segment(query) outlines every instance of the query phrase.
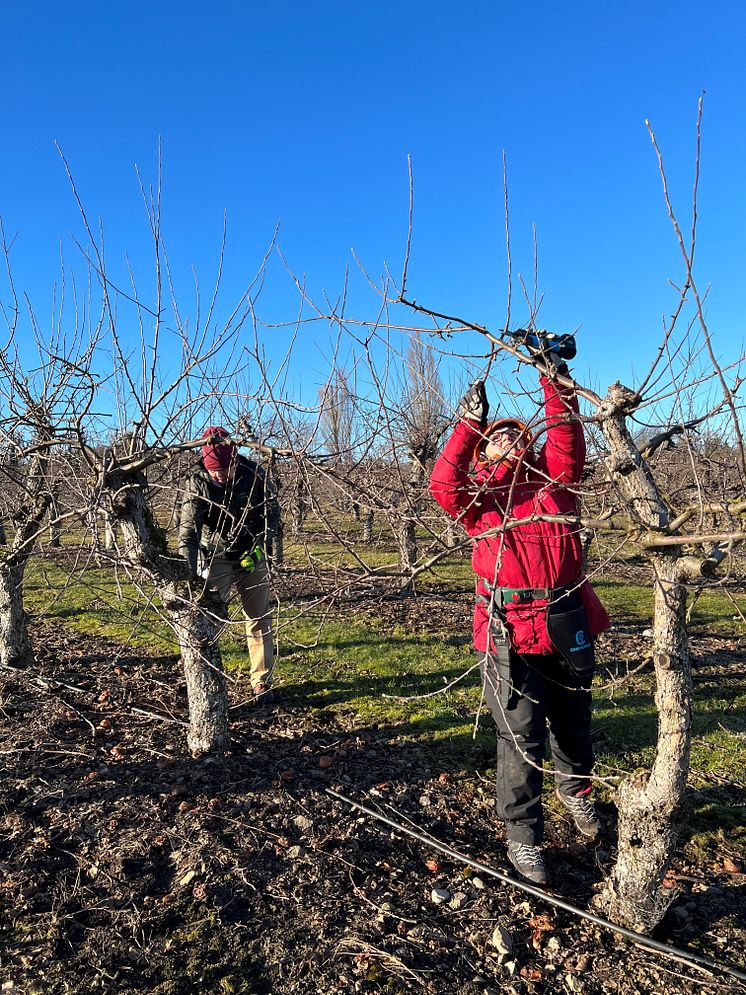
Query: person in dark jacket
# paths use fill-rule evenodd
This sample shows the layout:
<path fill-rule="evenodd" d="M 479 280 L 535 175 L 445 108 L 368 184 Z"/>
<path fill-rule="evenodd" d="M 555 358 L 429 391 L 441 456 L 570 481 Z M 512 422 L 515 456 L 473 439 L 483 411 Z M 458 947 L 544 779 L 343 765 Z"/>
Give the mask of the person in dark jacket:
<path fill-rule="evenodd" d="M 472 563 L 477 576 L 474 621 L 474 648 L 481 654 L 484 697 L 496 723 L 498 738 L 497 775 L 497 810 L 506 826 L 509 860 L 522 876 L 541 885 L 548 881 L 540 846 L 543 837 L 542 770 L 548 728 L 558 796 L 584 836 L 595 838 L 602 828 L 590 797 L 592 764 L 590 687 L 594 668 L 594 636 L 610 626 L 608 616 L 584 574 L 578 524 L 560 519 L 577 516 L 577 499 L 571 488 L 581 480 L 586 451 L 576 396 L 571 388 L 559 385 L 555 376 L 540 376 L 545 400 L 544 444 L 535 453 L 530 433 L 522 422 L 508 418 L 487 425 L 489 407 L 483 381 L 476 382 L 459 405 L 460 420 L 435 465 L 430 480 L 430 492 L 447 513 L 459 520 L 474 541 Z"/>
<path fill-rule="evenodd" d="M 192 576 L 209 584 L 227 602 L 231 586 L 237 590 L 246 619 L 246 630 L 250 664 L 250 678 L 256 703 L 264 705 L 272 703 L 273 640 L 271 628 L 269 576 L 266 559 L 267 547 L 279 522 L 279 506 L 275 495 L 270 489 L 264 470 L 254 461 L 239 455 L 225 428 L 212 426 L 204 431 L 205 444 L 201 448 L 202 457 L 196 470 L 188 479 L 181 507 L 179 535 L 181 552 L 188 562 Z"/>

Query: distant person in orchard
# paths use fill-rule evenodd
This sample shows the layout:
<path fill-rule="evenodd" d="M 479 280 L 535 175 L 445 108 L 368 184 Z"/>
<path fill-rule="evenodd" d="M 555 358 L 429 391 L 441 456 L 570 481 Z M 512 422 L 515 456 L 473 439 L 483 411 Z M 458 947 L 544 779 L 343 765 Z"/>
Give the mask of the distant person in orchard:
<path fill-rule="evenodd" d="M 429 491 L 446 512 L 460 521 L 474 541 L 472 564 L 477 577 L 473 643 L 480 656 L 484 696 L 497 727 L 497 808 L 506 828 L 509 860 L 523 878 L 543 886 L 548 880 L 541 848 L 544 826 L 541 797 L 547 729 L 554 766 L 557 796 L 583 836 L 595 840 L 602 828 L 592 800 L 591 684 L 595 667 L 594 636 L 609 627 L 609 618 L 584 574 L 579 528 L 575 522 L 547 520 L 547 516 L 576 516 L 578 508 L 573 486 L 579 484 L 587 452 L 574 389 L 558 383 L 556 374 L 567 374 L 567 366 L 556 353 L 542 352 L 546 372 L 539 377 L 544 396 L 543 446 L 536 451 L 525 423 L 509 417 L 488 423 L 489 406 L 483 381 L 476 381 L 459 404 L 459 421 L 433 469 Z"/>
<path fill-rule="evenodd" d="M 259 706 L 272 704 L 273 639 L 271 628 L 269 574 L 266 561 L 267 547 L 279 523 L 280 513 L 278 502 L 268 483 L 264 470 L 254 461 L 240 455 L 227 430 L 219 425 L 205 428 L 200 464 L 188 479 L 181 507 L 179 538 L 181 552 L 188 562 L 193 579 L 210 585 L 226 603 L 232 586 L 237 590 L 246 620 L 246 632 L 250 662 L 250 678 L 255 701 Z"/>

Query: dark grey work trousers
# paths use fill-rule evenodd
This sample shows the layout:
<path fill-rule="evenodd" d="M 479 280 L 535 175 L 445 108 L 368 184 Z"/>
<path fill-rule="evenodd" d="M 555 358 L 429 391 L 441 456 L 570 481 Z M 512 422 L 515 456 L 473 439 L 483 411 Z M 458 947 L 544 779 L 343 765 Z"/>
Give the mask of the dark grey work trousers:
<path fill-rule="evenodd" d="M 510 690 L 507 706 L 501 704 L 499 692 L 500 680 L 492 656 L 486 655 L 481 664 L 485 699 L 497 726 L 497 807 L 499 817 L 505 822 L 508 839 L 522 844 L 537 845 L 542 842 L 544 825 L 541 799 L 544 760 L 548 733 L 557 786 L 562 794 L 574 795 L 587 790 L 593 763 L 591 732 L 591 673 L 581 679 L 572 673 L 559 655 L 549 656 L 518 654 L 510 650 Z"/>

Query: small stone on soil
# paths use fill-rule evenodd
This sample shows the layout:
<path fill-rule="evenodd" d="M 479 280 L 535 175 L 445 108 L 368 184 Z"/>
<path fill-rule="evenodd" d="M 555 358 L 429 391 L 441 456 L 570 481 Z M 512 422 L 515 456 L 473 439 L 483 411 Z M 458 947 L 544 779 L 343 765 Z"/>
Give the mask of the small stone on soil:
<path fill-rule="evenodd" d="M 547 953 L 551 956 L 556 955 L 560 951 L 562 946 L 561 942 L 558 937 L 554 936 L 547 941 L 546 948 Z"/>
<path fill-rule="evenodd" d="M 507 956 L 513 951 L 513 941 L 512 936 L 506 928 L 499 924 L 494 929 L 490 942 L 499 954 Z"/>

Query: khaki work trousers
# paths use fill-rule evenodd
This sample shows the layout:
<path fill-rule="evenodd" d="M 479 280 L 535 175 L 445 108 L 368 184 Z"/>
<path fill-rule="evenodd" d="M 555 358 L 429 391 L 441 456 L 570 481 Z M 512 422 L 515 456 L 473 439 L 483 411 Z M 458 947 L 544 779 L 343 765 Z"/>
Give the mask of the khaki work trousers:
<path fill-rule="evenodd" d="M 209 585 L 218 591 L 222 599 L 227 603 L 231 587 L 236 588 L 246 620 L 246 636 L 250 662 L 250 680 L 253 688 L 262 683 L 271 684 L 274 657 L 271 625 L 269 572 L 264 557 L 252 572 L 219 555 L 212 555 L 206 579 Z"/>

